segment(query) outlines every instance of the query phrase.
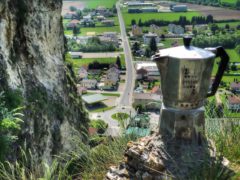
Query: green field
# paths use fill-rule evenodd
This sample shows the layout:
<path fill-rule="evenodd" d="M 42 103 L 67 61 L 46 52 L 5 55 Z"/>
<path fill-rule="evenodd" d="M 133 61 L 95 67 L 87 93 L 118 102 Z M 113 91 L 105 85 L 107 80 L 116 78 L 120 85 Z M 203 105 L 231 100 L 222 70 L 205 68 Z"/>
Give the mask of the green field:
<path fill-rule="evenodd" d="M 98 63 L 103 63 L 112 64 L 116 62 L 116 58 L 84 58 L 82 59 L 72 59 L 70 60 L 72 64 L 75 71 L 80 67 L 86 65 L 87 65 L 95 61 L 100 62 Z M 121 54 L 121 61 L 122 65 L 125 65 L 125 59 L 123 54 Z"/>
<path fill-rule="evenodd" d="M 239 25 L 240 25 L 240 21 L 238 21 L 236 22 L 221 23 L 217 23 L 217 25 L 220 27 L 225 27 L 226 23 L 227 24 L 231 27 L 229 28 L 234 27 L 235 27 Z"/>
<path fill-rule="evenodd" d="M 240 62 L 240 55 L 238 54 L 237 53 L 234 49 L 227 49 L 227 52 L 230 58 L 230 62 Z M 227 76 L 225 75 L 222 80 L 223 81 L 229 83 L 233 82 L 234 78 L 238 79 L 240 82 L 240 76 Z M 218 66 L 216 62 L 220 61 L 218 60 L 217 60 L 214 65 L 213 71 L 212 75 L 215 76 L 218 69 Z M 230 73 L 236 73 L 237 71 L 234 72 L 230 71 Z"/>
<path fill-rule="evenodd" d="M 94 9 L 92 8 L 97 8 L 99 6 L 105 6 L 107 8 L 112 8 L 114 4 L 115 5 L 117 1 L 118 0 L 82 0 L 80 1 L 84 3 L 84 7 L 87 8 Z"/>
<path fill-rule="evenodd" d="M 131 20 L 134 19 L 135 19 L 137 23 L 141 18 L 142 22 L 153 19 L 158 20 L 172 21 L 179 20 L 179 17 L 181 16 L 185 16 L 187 17 L 190 21 L 193 16 L 198 16 L 202 15 L 198 12 L 187 12 L 175 13 L 171 12 L 161 13 L 150 13 L 132 14 L 130 12 L 130 14 L 125 10 L 123 10 L 123 16 L 126 26 L 131 26 Z"/>
<path fill-rule="evenodd" d="M 235 4 L 236 4 L 237 0 L 221 0 L 222 3 Z"/>
<path fill-rule="evenodd" d="M 98 35 L 99 35 L 105 32 L 120 32 L 119 21 L 118 22 L 118 17 L 112 17 L 107 19 L 111 19 L 115 21 L 115 26 L 109 27 L 100 25 L 102 24 L 98 22 L 96 23 L 96 27 L 82 27 L 80 28 L 80 32 L 79 36 L 86 36 L 88 32 L 95 32 L 97 36 Z M 64 33 L 66 35 L 73 35 L 72 30 L 65 30 Z M 63 20 L 63 22 L 64 26 L 65 26 L 71 21 L 70 20 L 65 20 L 67 19 Z"/>

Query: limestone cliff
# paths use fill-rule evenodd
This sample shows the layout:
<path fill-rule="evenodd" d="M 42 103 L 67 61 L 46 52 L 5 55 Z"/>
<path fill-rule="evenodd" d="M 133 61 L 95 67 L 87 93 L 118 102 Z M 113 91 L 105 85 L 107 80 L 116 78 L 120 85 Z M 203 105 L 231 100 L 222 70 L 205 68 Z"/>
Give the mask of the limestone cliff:
<path fill-rule="evenodd" d="M 11 89 L 19 89 L 25 106 L 24 117 L 25 122 L 21 136 L 21 140 L 25 141 L 28 147 L 32 147 L 33 155 L 37 157 L 43 157 L 47 160 L 52 155 L 67 149 L 71 149 L 71 138 L 73 134 L 81 135 L 87 123 L 86 113 L 82 110 L 81 100 L 76 98 L 76 90 L 72 79 L 71 74 L 64 64 L 64 37 L 61 16 L 62 0 L 0 0 L 0 81 L 1 89 L 8 91 Z M 71 130 L 76 129 L 76 131 Z"/>

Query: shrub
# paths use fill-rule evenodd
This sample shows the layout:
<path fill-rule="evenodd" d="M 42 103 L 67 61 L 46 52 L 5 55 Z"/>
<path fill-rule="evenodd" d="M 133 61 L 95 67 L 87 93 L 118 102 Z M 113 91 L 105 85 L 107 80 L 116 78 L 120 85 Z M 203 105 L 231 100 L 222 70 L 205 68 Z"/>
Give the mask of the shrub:
<path fill-rule="evenodd" d="M 108 128 L 108 124 L 103 121 L 104 120 L 99 119 L 97 120 L 93 120 L 91 121 L 89 126 L 94 128 L 98 129 L 98 133 L 102 134 L 105 133 L 106 129 Z"/>

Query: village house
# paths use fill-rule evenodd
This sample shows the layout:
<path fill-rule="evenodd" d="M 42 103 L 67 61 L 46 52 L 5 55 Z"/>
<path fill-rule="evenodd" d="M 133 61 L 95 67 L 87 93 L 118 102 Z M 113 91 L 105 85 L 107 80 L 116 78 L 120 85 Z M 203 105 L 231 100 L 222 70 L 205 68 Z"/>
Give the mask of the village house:
<path fill-rule="evenodd" d="M 88 77 L 88 73 L 86 69 L 84 67 L 80 67 L 78 71 L 77 75 L 80 80 L 85 79 Z"/>
<path fill-rule="evenodd" d="M 151 26 L 150 24 L 149 32 L 157 34 L 159 37 L 162 33 L 162 31 L 160 27 L 154 24 L 152 24 Z"/>
<path fill-rule="evenodd" d="M 145 7 L 141 9 L 143 13 L 156 12 L 158 12 L 158 9 L 155 7 Z"/>
<path fill-rule="evenodd" d="M 110 26 L 108 27 L 113 26 L 114 26 L 114 20 L 108 19 L 107 20 L 103 20 L 101 23 L 106 26 Z"/>
<path fill-rule="evenodd" d="M 89 89 L 96 89 L 97 85 L 97 80 L 93 79 L 83 79 L 81 82 L 81 86 L 86 88 Z"/>
<path fill-rule="evenodd" d="M 181 35 L 184 34 L 184 28 L 182 26 L 173 24 L 169 24 L 168 27 L 169 32 L 175 34 Z"/>
<path fill-rule="evenodd" d="M 104 6 L 100 6 L 96 8 L 96 13 L 100 15 L 104 16 L 104 15 L 107 10 Z"/>
<path fill-rule="evenodd" d="M 113 66 L 106 72 L 106 77 L 102 79 L 101 83 L 98 84 L 98 88 L 104 90 L 109 90 L 116 89 L 119 81 L 120 79 L 120 71 L 117 67 Z"/>
<path fill-rule="evenodd" d="M 174 5 L 169 8 L 174 12 L 187 12 L 188 8 L 186 5 Z"/>
<path fill-rule="evenodd" d="M 87 23 L 93 22 L 92 17 L 89 13 L 88 15 L 84 16 L 83 17 L 82 22 Z"/>
<path fill-rule="evenodd" d="M 227 106 L 229 110 L 235 111 L 239 111 L 240 109 L 240 97 L 231 95 L 229 96 L 228 97 L 227 102 Z"/>
<path fill-rule="evenodd" d="M 95 17 L 97 18 L 96 19 L 101 22 L 102 21 L 106 19 L 104 16 L 100 15 Z"/>
<path fill-rule="evenodd" d="M 77 13 L 75 12 L 70 11 L 68 12 L 63 16 L 65 20 L 66 19 L 73 19 L 77 18 Z"/>
<path fill-rule="evenodd" d="M 141 28 L 137 25 L 133 25 L 132 28 L 132 35 L 135 36 L 140 36 L 144 33 L 142 33 L 142 28 Z"/>
<path fill-rule="evenodd" d="M 136 79 L 138 80 L 142 80 L 146 78 L 147 78 L 147 73 L 148 73 L 146 69 L 142 68 L 140 70 L 139 68 L 136 72 L 137 74 Z"/>
<path fill-rule="evenodd" d="M 160 76 L 159 70 L 158 69 L 156 63 L 152 62 L 137 62 L 135 67 L 137 74 L 137 78 L 138 80 L 146 78 L 144 79 L 148 80 L 159 80 Z"/>
<path fill-rule="evenodd" d="M 146 109 L 150 110 L 154 110 L 154 109 L 158 110 L 161 102 L 162 97 L 160 97 L 162 96 L 158 94 L 146 93 L 134 93 L 133 96 L 134 102 L 134 106 L 141 105 L 145 107 Z"/>
<path fill-rule="evenodd" d="M 108 43 L 112 43 L 117 47 L 119 47 L 119 43 L 117 33 L 115 32 L 104 32 L 102 36 L 99 36 L 99 38 L 101 41 L 102 42 Z"/>
<path fill-rule="evenodd" d="M 231 90 L 237 93 L 240 93 L 240 82 L 232 82 L 230 86 Z"/>
<path fill-rule="evenodd" d="M 75 27 L 77 27 L 80 23 L 80 21 L 75 19 L 74 19 L 69 23 L 67 25 L 67 29 L 70 30 L 71 30 Z"/>
<path fill-rule="evenodd" d="M 160 39 L 158 35 L 154 33 L 147 33 L 149 34 L 144 34 L 143 38 L 144 44 L 150 44 L 151 39 L 154 38 L 157 44 L 158 43 L 160 42 Z"/>

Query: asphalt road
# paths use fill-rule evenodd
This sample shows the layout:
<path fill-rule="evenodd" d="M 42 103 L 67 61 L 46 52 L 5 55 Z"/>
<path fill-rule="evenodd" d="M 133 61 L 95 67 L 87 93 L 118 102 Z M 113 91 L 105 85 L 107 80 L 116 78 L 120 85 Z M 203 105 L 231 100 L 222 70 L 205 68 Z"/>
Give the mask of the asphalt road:
<path fill-rule="evenodd" d="M 125 106 L 130 107 L 132 106 L 133 90 L 134 90 L 135 72 L 133 64 L 133 59 L 132 55 L 131 50 L 127 36 L 126 30 L 122 14 L 120 8 L 119 2 L 118 1 L 116 5 L 117 9 L 118 15 L 121 33 L 122 43 L 123 41 L 123 46 L 125 57 L 127 71 L 126 74 L 126 83 L 124 92 L 120 99 L 119 106 Z"/>

